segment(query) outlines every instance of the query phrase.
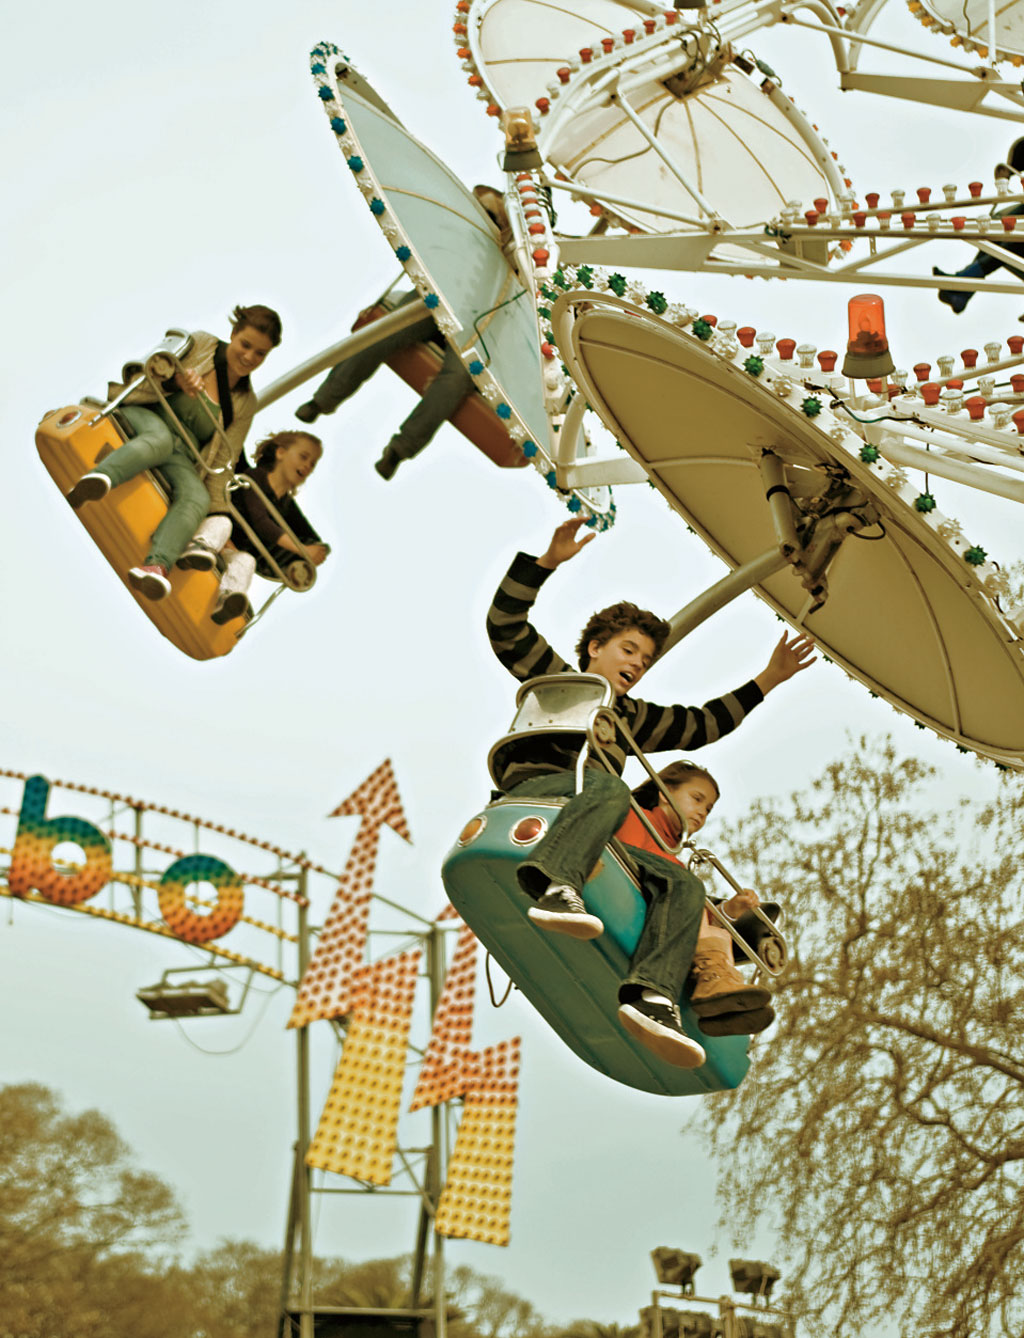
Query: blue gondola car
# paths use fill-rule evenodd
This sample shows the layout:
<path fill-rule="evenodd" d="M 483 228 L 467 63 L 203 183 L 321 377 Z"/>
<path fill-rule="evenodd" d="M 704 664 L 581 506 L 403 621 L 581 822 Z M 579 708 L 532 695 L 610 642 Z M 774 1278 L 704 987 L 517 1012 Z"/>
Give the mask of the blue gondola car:
<path fill-rule="evenodd" d="M 738 1087 L 749 1067 L 748 1036 L 712 1038 L 702 1033 L 684 999 L 680 1001 L 683 1028 L 706 1049 L 707 1063 L 696 1069 L 681 1069 L 662 1061 L 626 1033 L 617 1020 L 617 993 L 642 929 L 646 906 L 626 847 L 613 840 L 583 890 L 584 904 L 604 921 L 605 934 L 589 943 L 538 930 L 528 918 L 529 900 L 519 888 L 514 869 L 549 828 L 564 800 L 502 797 L 495 800 L 468 822 L 444 861 L 442 876 L 449 899 L 492 956 L 572 1050 L 600 1073 L 637 1089 L 675 1097 Z M 512 731 L 491 750 L 492 777 L 507 763 L 508 754 L 539 733 L 575 738 L 583 766 L 588 750 L 601 757 L 601 736 L 607 742 L 612 694 L 610 686 L 597 675 L 556 674 L 532 680 L 520 688 Z M 784 939 L 765 916 L 766 937 L 756 955 L 743 948 L 762 969 L 777 975 L 785 959 Z"/>

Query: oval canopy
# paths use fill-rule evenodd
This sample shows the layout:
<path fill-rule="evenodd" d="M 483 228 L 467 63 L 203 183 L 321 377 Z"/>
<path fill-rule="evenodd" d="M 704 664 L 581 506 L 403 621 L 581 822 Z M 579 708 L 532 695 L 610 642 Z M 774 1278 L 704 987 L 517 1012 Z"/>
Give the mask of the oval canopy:
<path fill-rule="evenodd" d="M 581 66 L 561 95 L 572 99 L 573 113 L 561 115 L 555 100 L 549 122 L 541 118 L 539 146 L 550 164 L 596 197 L 622 197 L 636 204 L 608 203 L 609 210 L 626 225 L 655 233 L 686 228 L 677 216 L 708 215 L 700 200 L 734 227 L 748 227 L 772 219 L 789 200 L 833 199 L 842 182 L 825 143 L 775 85 L 758 74 L 752 79 L 730 60 L 712 55 L 703 74 L 678 81 L 669 70 L 681 66 L 683 23 L 661 29 L 645 66 L 632 44 L 617 48 L 618 63 L 631 65 L 623 74 L 621 86 L 630 108 L 657 141 L 656 150 L 616 99 L 619 86 L 603 60 L 601 78 L 592 95 L 580 93 L 576 86 L 590 78 L 588 65 Z M 630 29 L 643 35 L 643 18 L 655 15 L 665 22 L 659 7 L 604 0 L 578 0 L 556 5 L 543 0 L 475 0 L 467 23 L 480 73 L 499 106 L 534 106 L 539 95 L 559 86 L 558 69 L 585 48 Z"/>
<path fill-rule="evenodd" d="M 813 613 L 807 592 L 790 567 L 754 586 L 756 593 L 789 622 L 813 635 L 822 651 L 876 693 L 927 726 L 969 748 L 1016 767 L 1024 766 L 1024 646 L 963 556 L 964 542 L 944 538 L 935 519 L 915 511 L 912 492 L 882 460 L 870 465 L 860 460 L 861 438 L 842 432 L 827 410 L 813 418 L 800 411 L 800 387 L 790 401 L 688 333 L 604 294 L 575 292 L 560 299 L 554 328 L 564 360 L 593 408 L 683 518 L 730 567 L 736 568 L 777 547 L 758 461 L 768 448 L 790 467 L 819 470 L 823 479 L 847 476 L 878 510 L 882 521 L 862 538 L 848 536 L 828 569 L 829 598 Z M 831 425 L 835 438 L 817 424 Z"/>
<path fill-rule="evenodd" d="M 936 20 L 940 32 L 951 33 L 962 39 L 968 39 L 977 45 L 987 47 L 990 41 L 989 24 L 989 6 L 986 0 L 923 0 L 915 11 L 922 20 L 929 16 Z M 1006 0 L 995 7 L 995 44 L 997 55 L 1004 59 L 1024 56 L 1024 3 L 1020 0 Z"/>
<path fill-rule="evenodd" d="M 473 194 L 449 168 L 390 115 L 385 103 L 370 90 L 364 76 L 353 80 L 344 61 L 335 66 L 334 80 L 345 129 L 340 132 L 348 165 L 389 242 L 423 297 L 436 302 L 436 321 L 444 336 L 462 354 L 473 348 L 530 435 L 543 444 L 548 439 L 537 322 L 532 300 L 499 243 L 497 229 Z"/>

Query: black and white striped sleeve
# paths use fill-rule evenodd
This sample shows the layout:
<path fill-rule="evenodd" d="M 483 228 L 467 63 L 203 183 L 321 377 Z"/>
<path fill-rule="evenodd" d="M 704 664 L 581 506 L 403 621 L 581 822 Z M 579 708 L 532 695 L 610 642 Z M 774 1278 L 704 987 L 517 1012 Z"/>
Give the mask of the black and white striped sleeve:
<path fill-rule="evenodd" d="M 519 552 L 499 586 L 487 616 L 487 630 L 492 648 L 498 659 L 518 680 L 523 681 L 536 675 L 564 671 L 571 668 L 551 647 L 529 622 L 528 615 L 544 582 L 551 573 L 549 569 L 541 567 L 533 557 Z"/>
<path fill-rule="evenodd" d="M 694 750 L 716 741 L 734 730 L 764 698 L 760 688 L 751 680 L 736 690 L 719 698 L 713 698 L 701 707 L 674 706 L 664 707 L 643 701 L 634 701 L 635 713 L 630 725 L 637 743 L 644 752 L 675 750 L 687 751 Z"/>

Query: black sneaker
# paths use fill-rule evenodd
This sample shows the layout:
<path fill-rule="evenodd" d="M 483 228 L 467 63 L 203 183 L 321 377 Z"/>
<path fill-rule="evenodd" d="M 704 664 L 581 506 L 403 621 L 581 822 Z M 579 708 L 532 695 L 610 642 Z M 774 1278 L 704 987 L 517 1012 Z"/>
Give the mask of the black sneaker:
<path fill-rule="evenodd" d="M 312 400 L 299 406 L 295 411 L 295 417 L 304 423 L 311 424 L 319 417 L 322 411 L 314 400 Z"/>
<path fill-rule="evenodd" d="M 387 481 L 393 477 L 401 462 L 401 457 L 389 446 L 383 452 L 380 458 L 375 462 L 374 467 L 381 478 Z"/>
<path fill-rule="evenodd" d="M 213 612 L 210 615 L 213 622 L 219 625 L 223 625 L 249 612 L 249 602 L 245 594 L 236 590 L 223 596 L 219 596 Z"/>
<path fill-rule="evenodd" d="M 726 1013 L 711 1017 L 698 1017 L 698 1027 L 707 1036 L 745 1035 L 753 1035 L 764 1031 L 775 1019 L 775 1011 L 769 1003 L 762 1007 L 742 1012 Z"/>
<path fill-rule="evenodd" d="M 639 998 L 619 1006 L 618 1017 L 621 1025 L 636 1039 L 659 1058 L 674 1066 L 687 1069 L 697 1068 L 706 1061 L 706 1053 L 699 1043 L 689 1037 L 682 1028 L 679 1011 L 677 1005 L 651 1002 Z"/>
<path fill-rule="evenodd" d="M 596 916 L 587 911 L 580 895 L 575 889 L 567 885 L 557 886 L 551 885 L 547 891 L 528 911 L 529 918 L 541 928 L 565 934 L 581 940 L 589 940 L 600 936 L 604 930 L 603 922 Z"/>

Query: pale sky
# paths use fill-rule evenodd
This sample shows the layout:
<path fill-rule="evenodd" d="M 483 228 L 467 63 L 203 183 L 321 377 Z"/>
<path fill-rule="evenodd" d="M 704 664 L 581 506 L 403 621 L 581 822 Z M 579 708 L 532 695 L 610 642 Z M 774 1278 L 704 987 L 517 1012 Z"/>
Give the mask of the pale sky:
<path fill-rule="evenodd" d="M 499 472 L 450 428 L 386 485 L 371 464 L 414 401 L 388 369 L 321 427 L 326 453 L 301 502 L 334 551 L 311 594 L 286 597 L 231 657 L 197 665 L 165 643 L 138 611 L 49 480 L 32 441 L 45 411 L 101 391 L 127 358 L 150 348 L 170 324 L 223 333 L 236 302 L 266 302 L 282 312 L 285 339 L 256 380 L 263 386 L 343 334 L 355 313 L 394 279 L 395 262 L 343 164 L 308 76 L 308 50 L 323 37 L 341 46 L 405 122 L 467 182 L 496 179 L 497 136 L 453 55 L 450 5 L 188 0 L 171 10 L 105 0 L 88 8 L 60 0 L 10 16 L 4 76 L 4 438 L 12 454 L 4 500 L 5 736 L 0 765 L 130 793 L 251 832 L 340 870 L 356 824 L 324 816 L 387 756 L 393 759 L 415 846 L 384 833 L 378 890 L 426 915 L 444 905 L 439 870 L 444 850 L 487 795 L 486 750 L 510 720 L 515 685 L 489 653 L 482 622 L 491 594 L 517 547 L 538 553 L 565 512 L 532 470 Z M 191 962 L 187 949 L 79 916 L 4 902 L 0 909 L 0 959 L 8 1021 L 0 1041 L 0 1081 L 45 1081 L 74 1107 L 97 1106 L 113 1119 L 140 1159 L 180 1192 L 199 1248 L 231 1235 L 273 1246 L 283 1240 L 294 1103 L 293 1038 L 283 1030 L 292 1001 L 287 990 L 224 1022 L 150 1023 L 132 995 L 166 969 Z M 646 1253 L 662 1243 L 721 1255 L 700 1277 L 713 1294 L 727 1288 L 728 1236 L 717 1228 L 713 1169 L 686 1130 L 697 1107 L 619 1088 L 586 1068 L 515 998 L 497 1015 L 478 997 L 476 1043 L 524 1035 L 511 1247 L 451 1242 L 448 1258 L 500 1276 L 550 1318 L 634 1321 L 655 1282 Z M 838 148 L 859 192 L 984 178 L 1004 155 L 1013 127 L 836 91 L 825 40 L 790 30 L 749 38 Z M 900 744 L 942 767 L 943 798 L 990 788 L 993 778 L 822 663 L 772 696 L 736 734 L 701 755 L 723 785 L 715 822 L 738 820 L 753 797 L 801 788 L 856 735 L 892 731 Z M 564 654 L 592 609 L 623 597 L 671 614 L 723 570 L 654 493 L 620 488 L 618 524 L 547 584 L 536 620 Z M 671 298 L 820 346 L 842 347 L 848 288 L 650 275 Z M 644 692 L 655 700 L 700 703 L 762 669 L 779 629 L 771 612 L 747 595 L 651 672 Z M 1024 296 L 980 298 L 958 319 L 929 294 L 886 290 L 888 331 L 898 367 L 1018 332 Z M 316 1250 L 355 1259 L 410 1250 L 416 1226 L 412 1201 L 342 1197 L 322 1204 Z M 1001 562 L 1021 557 L 1008 502 L 986 507 L 945 484 L 938 499 Z M 874 33 L 951 52 L 894 3 Z M 335 1054 L 324 1023 L 315 1047 L 314 1099 L 324 1097 Z M 307 387 L 257 418 L 257 434 L 289 426 Z M 926 261 L 954 269 L 968 254 L 949 243 Z M 737 1251 L 770 1258 L 776 1244 L 768 1233 Z M 1 803 L 16 810 L 21 788 L 4 781 Z M 0 846 L 13 841 L 14 817 L 5 817 Z"/>

